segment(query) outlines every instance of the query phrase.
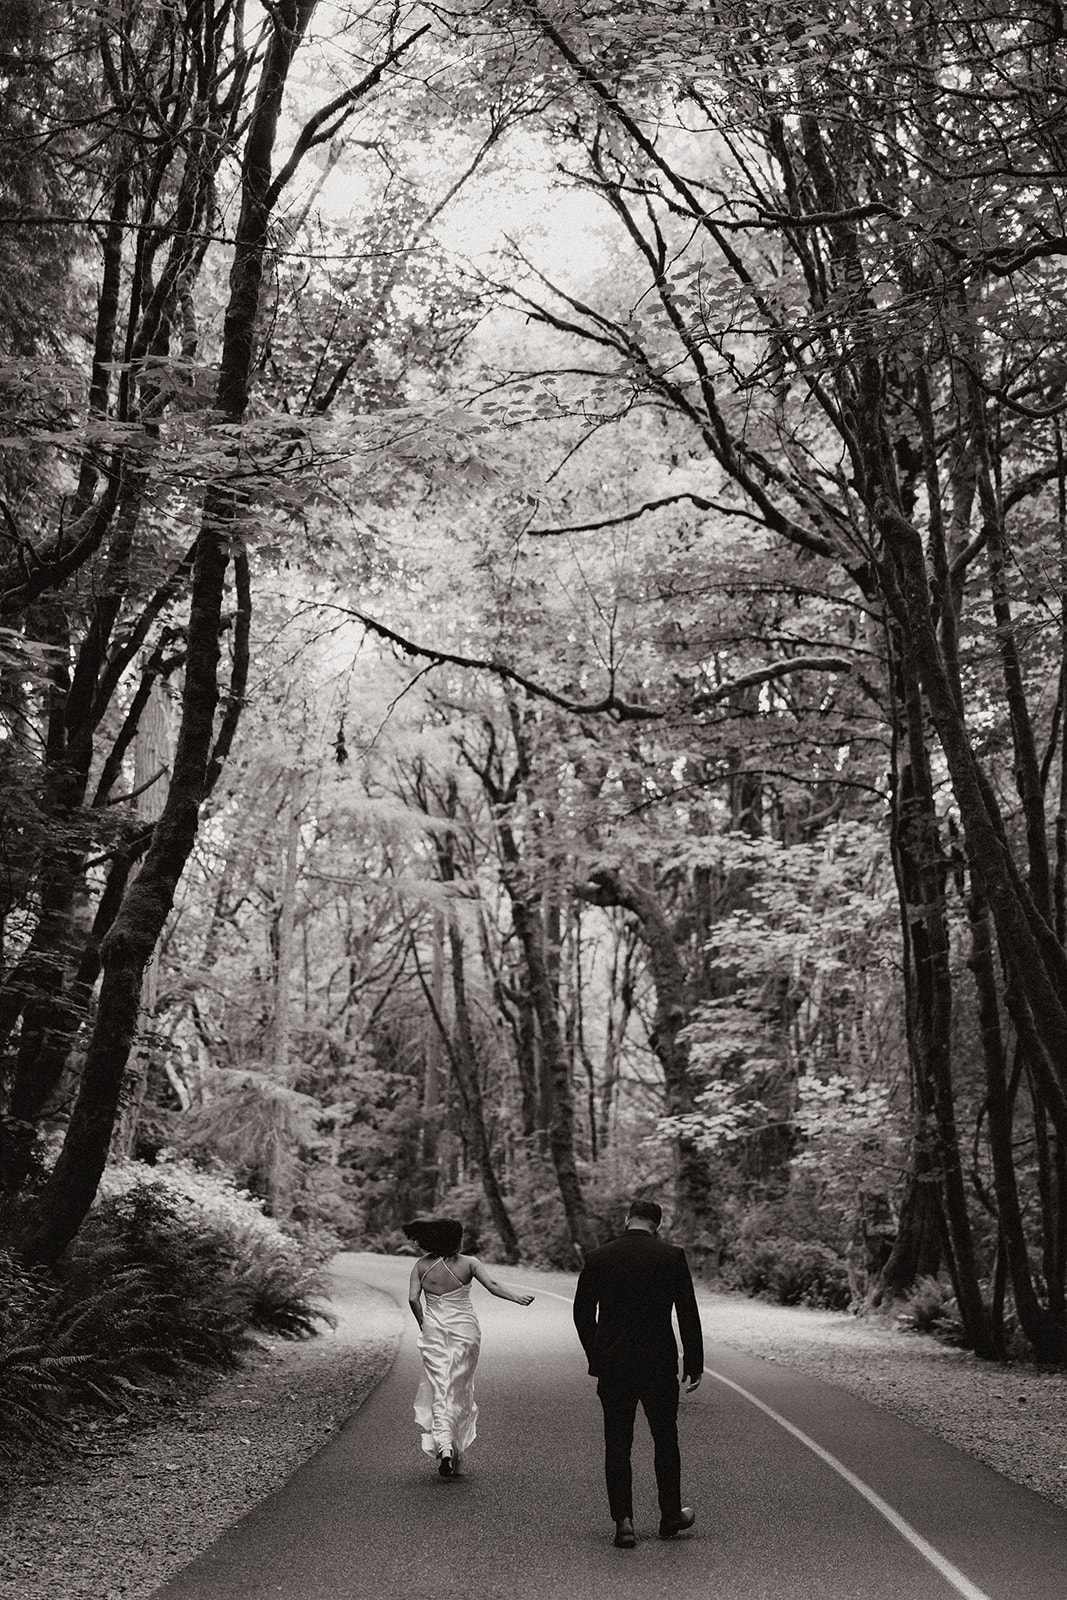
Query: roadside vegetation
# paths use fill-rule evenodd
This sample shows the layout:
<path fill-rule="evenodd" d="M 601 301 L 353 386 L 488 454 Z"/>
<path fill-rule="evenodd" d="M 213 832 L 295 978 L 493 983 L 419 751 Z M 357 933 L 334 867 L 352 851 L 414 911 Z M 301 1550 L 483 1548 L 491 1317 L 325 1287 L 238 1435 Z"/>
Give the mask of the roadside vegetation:
<path fill-rule="evenodd" d="M 12 1459 L 30 1451 L 77 1450 L 85 1419 L 102 1412 L 136 1422 L 178 1402 L 203 1374 L 234 1369 L 259 1334 L 308 1337 L 328 1318 L 320 1258 L 280 1231 L 257 1203 L 230 1184 L 180 1165 L 151 1169 L 120 1163 L 110 1171 L 103 1193 L 74 1244 L 52 1272 L 28 1268 L 7 1252 L 0 1254 L 0 1455 Z"/>
<path fill-rule="evenodd" d="M 336 1243 L 392 1250 L 413 1213 L 450 1211 L 487 1257 L 574 1269 L 637 1194 L 655 1194 L 705 1279 L 788 1303 L 900 1313 L 993 1359 L 1067 1364 L 1067 329 L 1062 180 L 1067 148 L 1067 46 L 1057 7 L 877 0 L 577 3 L 176 0 L 18 0 L 0 9 L 0 1409 L 14 1450 L 86 1404 L 135 1405 L 193 1370 L 224 1368 L 258 1330 L 311 1331 L 316 1266 Z"/>

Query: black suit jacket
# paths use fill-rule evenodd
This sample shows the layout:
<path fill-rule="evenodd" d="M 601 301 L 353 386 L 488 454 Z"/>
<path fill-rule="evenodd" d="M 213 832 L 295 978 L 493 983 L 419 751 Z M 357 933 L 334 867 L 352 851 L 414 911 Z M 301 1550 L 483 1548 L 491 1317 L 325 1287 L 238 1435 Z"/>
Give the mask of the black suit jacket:
<path fill-rule="evenodd" d="M 636 1227 L 590 1254 L 578 1280 L 573 1311 L 575 1325 L 588 1360 L 590 1373 L 605 1380 L 633 1384 L 670 1376 L 678 1378 L 678 1351 L 672 1323 L 672 1310 L 676 1309 L 683 1350 L 683 1373 L 690 1379 L 703 1371 L 703 1340 L 694 1289 L 684 1251 Z"/>

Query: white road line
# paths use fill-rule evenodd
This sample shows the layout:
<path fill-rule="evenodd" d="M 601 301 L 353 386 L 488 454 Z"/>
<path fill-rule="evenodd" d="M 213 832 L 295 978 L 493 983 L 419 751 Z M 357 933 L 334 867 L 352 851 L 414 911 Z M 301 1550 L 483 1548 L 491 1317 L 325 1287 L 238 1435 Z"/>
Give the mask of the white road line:
<path fill-rule="evenodd" d="M 704 1367 L 706 1373 L 747 1400 L 800 1442 L 842 1478 L 942 1575 L 950 1586 L 965 1600 L 991 1600 L 988 1596 L 925 1539 L 886 1501 L 831 1453 L 764 1402 L 737 1383 L 709 1367 Z"/>
<path fill-rule="evenodd" d="M 990 1600 L 989 1596 L 968 1579 L 959 1569 L 938 1551 L 886 1501 L 831 1453 L 755 1395 L 713 1368 L 705 1367 L 704 1372 L 748 1401 L 802 1444 L 835 1472 L 893 1527 L 945 1580 L 963 1600 Z M 527 1291 L 554 1298 L 573 1305 L 573 1298 L 535 1286 Z"/>

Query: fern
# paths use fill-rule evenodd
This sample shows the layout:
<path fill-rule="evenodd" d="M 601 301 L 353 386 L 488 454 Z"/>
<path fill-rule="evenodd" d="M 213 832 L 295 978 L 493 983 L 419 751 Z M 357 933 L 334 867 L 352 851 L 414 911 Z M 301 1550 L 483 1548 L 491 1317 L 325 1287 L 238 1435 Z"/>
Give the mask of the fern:
<path fill-rule="evenodd" d="M 18 1454 L 15 1441 L 32 1444 L 44 1441 L 53 1442 L 62 1431 L 62 1423 L 43 1401 L 60 1399 L 72 1384 L 80 1382 L 85 1369 L 85 1358 L 71 1354 L 58 1353 L 39 1343 L 0 1346 L 0 1452 L 10 1458 Z"/>
<path fill-rule="evenodd" d="M 101 1201 L 53 1276 L 28 1272 L 0 1251 L 0 1453 L 10 1456 L 36 1445 L 61 1441 L 69 1410 L 78 1403 L 131 1406 L 144 1391 L 142 1380 L 151 1375 L 181 1376 L 191 1368 L 231 1369 L 255 1342 L 253 1330 L 268 1330 L 289 1337 L 309 1337 L 328 1316 L 314 1301 L 323 1288 L 318 1271 L 296 1245 L 250 1203 L 231 1193 L 218 1209 L 160 1181 L 135 1184 Z"/>

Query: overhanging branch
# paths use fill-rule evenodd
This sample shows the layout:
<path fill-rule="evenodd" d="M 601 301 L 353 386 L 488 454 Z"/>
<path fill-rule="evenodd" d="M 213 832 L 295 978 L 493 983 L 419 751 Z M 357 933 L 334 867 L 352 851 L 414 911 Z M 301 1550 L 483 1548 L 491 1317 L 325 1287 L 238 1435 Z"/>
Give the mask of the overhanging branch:
<path fill-rule="evenodd" d="M 429 660 L 433 663 L 489 672 L 534 696 L 575 714 L 609 714 L 619 721 L 661 720 L 666 712 L 620 700 L 612 689 L 598 701 L 577 701 L 530 679 L 505 664 L 485 658 L 471 657 L 422 645 L 408 639 L 377 619 L 350 607 L 330 606 L 335 610 L 356 620 L 371 632 L 391 643 L 408 656 Z"/>
<path fill-rule="evenodd" d="M 637 520 L 649 513 L 662 508 L 687 501 L 701 511 L 714 511 L 727 517 L 743 517 L 754 522 L 760 522 L 754 513 L 744 508 L 730 507 L 690 491 L 686 491 L 644 503 L 633 510 L 582 524 L 576 524 L 559 527 L 531 527 L 524 530 L 527 537 L 551 537 L 583 532 L 596 531 Z"/>
<path fill-rule="evenodd" d="M 609 715 L 619 722 L 663 720 L 672 711 L 677 715 L 677 708 L 658 708 L 623 700 L 615 692 L 614 685 L 598 700 L 582 701 L 560 693 L 498 661 L 438 649 L 410 640 L 379 620 L 355 608 L 338 605 L 325 607 L 359 622 L 368 631 L 394 645 L 406 655 L 436 664 L 457 666 L 472 670 L 488 672 L 538 698 L 576 715 Z M 769 663 L 693 697 L 688 708 L 694 714 L 723 702 L 736 692 L 799 672 L 851 672 L 852 660 L 842 655 L 804 655 Z"/>
<path fill-rule="evenodd" d="M 692 710 L 699 711 L 723 702 L 736 692 L 785 677 L 798 672 L 851 672 L 852 662 L 844 656 L 801 656 L 782 660 L 751 671 L 696 697 L 692 703 Z"/>

